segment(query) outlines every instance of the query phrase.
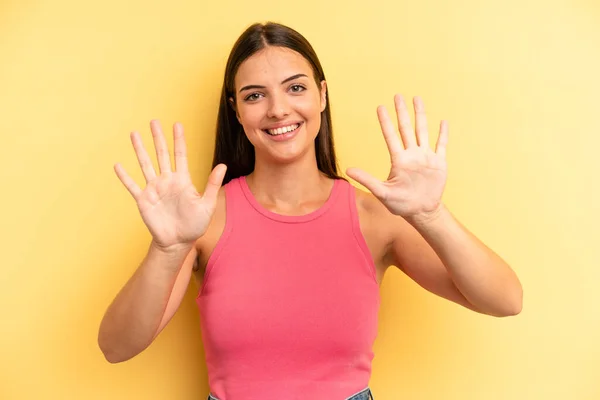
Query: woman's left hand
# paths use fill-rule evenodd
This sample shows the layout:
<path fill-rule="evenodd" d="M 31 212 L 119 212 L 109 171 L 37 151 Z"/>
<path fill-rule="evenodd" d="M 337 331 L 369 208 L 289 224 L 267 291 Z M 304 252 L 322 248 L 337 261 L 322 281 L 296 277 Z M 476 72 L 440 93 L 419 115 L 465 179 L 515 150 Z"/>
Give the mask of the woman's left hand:
<path fill-rule="evenodd" d="M 372 192 L 387 208 L 391 213 L 401 216 L 409 220 L 416 220 L 427 219 L 436 215 L 443 206 L 441 200 L 447 177 L 446 148 L 448 137 L 448 125 L 446 121 L 441 121 L 435 152 L 430 148 L 428 134 L 426 117 L 423 102 L 417 95 L 413 100 L 415 110 L 416 136 L 412 126 L 407 107 L 402 96 L 398 93 L 394 98 L 403 147 L 399 139 L 395 128 L 384 106 L 379 106 L 377 112 L 382 130 L 391 157 L 391 170 L 386 181 L 382 182 L 371 175 L 357 168 L 350 168 L 346 171 L 348 176 L 360 183 Z"/>

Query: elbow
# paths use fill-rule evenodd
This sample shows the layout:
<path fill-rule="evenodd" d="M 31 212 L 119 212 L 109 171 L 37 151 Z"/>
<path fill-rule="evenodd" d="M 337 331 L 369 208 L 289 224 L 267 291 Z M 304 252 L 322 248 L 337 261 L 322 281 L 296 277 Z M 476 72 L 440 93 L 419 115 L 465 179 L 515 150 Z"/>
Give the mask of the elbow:
<path fill-rule="evenodd" d="M 521 313 L 523 306 L 523 304 L 522 295 L 517 302 L 515 302 L 511 310 L 511 312 L 509 316 L 515 316 Z"/>
<path fill-rule="evenodd" d="M 489 315 L 495 317 L 506 317 L 515 316 L 521 313 L 523 305 L 523 298 L 522 289 L 519 289 L 515 295 L 505 298 L 502 302 L 488 308 L 477 310 L 481 313 Z"/>
<path fill-rule="evenodd" d="M 101 334 L 100 334 L 97 341 L 99 348 L 107 361 L 112 364 L 122 363 L 133 358 L 145 350 L 151 343 L 144 343 L 143 345 L 137 344 L 128 344 L 122 341 L 117 341 L 113 339 L 109 340 Z"/>
<path fill-rule="evenodd" d="M 517 315 L 521 313 L 523 306 L 523 289 L 521 284 L 519 282 L 513 302 L 512 315 Z"/>
<path fill-rule="evenodd" d="M 98 341 L 98 346 L 104 357 L 106 361 L 112 364 L 116 364 L 125 361 L 125 359 L 124 358 L 119 356 L 119 355 L 104 344 L 101 338 L 99 338 Z"/>
<path fill-rule="evenodd" d="M 515 316 L 521 313 L 522 309 L 522 303 L 520 303 L 514 305 L 506 311 L 499 315 L 498 316 L 502 317 L 506 317 Z"/>
<path fill-rule="evenodd" d="M 497 315 L 502 317 L 515 316 L 521 313 L 523 306 L 523 291 L 521 286 L 519 284 L 519 288 L 516 292 L 512 297 L 511 301 L 507 301 L 507 306 L 505 311 L 501 315 Z"/>
<path fill-rule="evenodd" d="M 125 359 L 124 359 L 112 354 L 112 353 L 102 351 L 105 358 L 105 360 L 112 364 L 116 364 L 125 361 Z"/>
<path fill-rule="evenodd" d="M 515 316 L 521 313 L 523 306 L 523 291 L 521 286 L 519 285 L 517 290 L 510 294 L 505 294 L 502 299 L 497 300 L 495 303 L 484 306 L 482 305 L 478 307 L 473 302 L 469 308 L 480 313 L 495 317 L 506 317 Z"/>
<path fill-rule="evenodd" d="M 117 350 L 114 345 L 115 344 L 111 345 L 109 341 L 100 333 L 97 340 L 98 346 L 104 357 L 106 361 L 112 364 L 120 363 L 130 359 L 135 355 L 130 355 L 128 356 L 124 355 L 122 351 L 121 352 Z"/>
<path fill-rule="evenodd" d="M 132 358 L 133 356 L 128 357 L 113 351 L 103 348 L 100 346 L 101 351 L 104 356 L 105 360 L 111 364 L 116 364 L 124 362 Z"/>

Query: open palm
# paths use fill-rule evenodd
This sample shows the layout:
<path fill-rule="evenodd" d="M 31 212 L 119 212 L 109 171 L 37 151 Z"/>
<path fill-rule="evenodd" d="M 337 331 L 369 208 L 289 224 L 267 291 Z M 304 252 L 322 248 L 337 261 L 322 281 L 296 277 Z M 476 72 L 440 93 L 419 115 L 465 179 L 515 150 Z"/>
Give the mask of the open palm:
<path fill-rule="evenodd" d="M 165 248 L 176 245 L 192 243 L 206 232 L 216 206 L 217 195 L 225 174 L 226 166 L 220 163 L 210 174 L 203 196 L 199 194 L 193 184 L 188 169 L 186 145 L 182 126 L 178 122 L 173 129 L 174 141 L 175 171 L 172 171 L 170 157 L 165 139 L 158 121 L 154 120 L 150 123 L 160 171 L 158 176 L 137 132 L 132 132 L 131 140 L 146 181 L 146 187 L 142 190 L 126 172 L 120 164 L 115 164 L 115 171 L 120 180 L 135 199 L 142 218 L 149 230 L 156 245 Z"/>
<path fill-rule="evenodd" d="M 419 97 L 415 97 L 413 101 L 415 109 L 416 133 L 413 129 L 407 108 L 401 94 L 394 97 L 400 133 L 402 143 L 384 106 L 380 106 L 377 110 L 380 124 L 389 151 L 391 162 L 391 168 L 387 180 L 383 182 L 375 178 L 366 172 L 356 168 L 347 169 L 347 174 L 372 192 L 393 214 L 408 217 L 423 216 L 436 212 L 441 205 L 441 200 L 447 178 L 446 147 L 448 139 L 448 124 L 442 120 L 435 152 L 430 148 L 427 128 L 427 124 L 423 102 Z"/>

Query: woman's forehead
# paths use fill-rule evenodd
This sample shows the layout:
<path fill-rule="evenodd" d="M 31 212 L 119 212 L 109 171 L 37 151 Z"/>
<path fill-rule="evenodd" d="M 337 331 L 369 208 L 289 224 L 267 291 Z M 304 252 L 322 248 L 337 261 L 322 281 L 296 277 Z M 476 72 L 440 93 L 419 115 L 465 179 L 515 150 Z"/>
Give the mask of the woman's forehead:
<path fill-rule="evenodd" d="M 283 80 L 290 76 L 303 73 L 312 78 L 312 70 L 308 61 L 299 53 L 289 48 L 275 47 L 271 46 L 257 52 L 243 62 L 240 66 L 236 74 L 235 81 L 235 86 L 238 87 L 249 84 L 260 84 L 265 85 L 271 83 L 279 84 Z"/>

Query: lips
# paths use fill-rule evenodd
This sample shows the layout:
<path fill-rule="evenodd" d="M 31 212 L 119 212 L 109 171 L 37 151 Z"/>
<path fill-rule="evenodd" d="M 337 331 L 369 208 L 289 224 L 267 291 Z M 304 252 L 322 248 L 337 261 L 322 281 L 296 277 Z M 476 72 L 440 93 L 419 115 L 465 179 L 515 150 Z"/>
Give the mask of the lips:
<path fill-rule="evenodd" d="M 302 122 L 298 123 L 291 124 L 277 128 L 271 129 L 263 129 L 263 131 L 271 136 L 277 136 L 293 132 L 300 128 L 302 124 Z"/>
<path fill-rule="evenodd" d="M 295 130 L 288 131 L 284 133 L 274 134 L 269 133 L 267 130 L 263 130 L 271 142 L 276 142 L 283 143 L 294 139 L 298 135 L 302 133 L 304 123 L 300 123 L 298 124 L 292 124 L 297 126 Z"/>

